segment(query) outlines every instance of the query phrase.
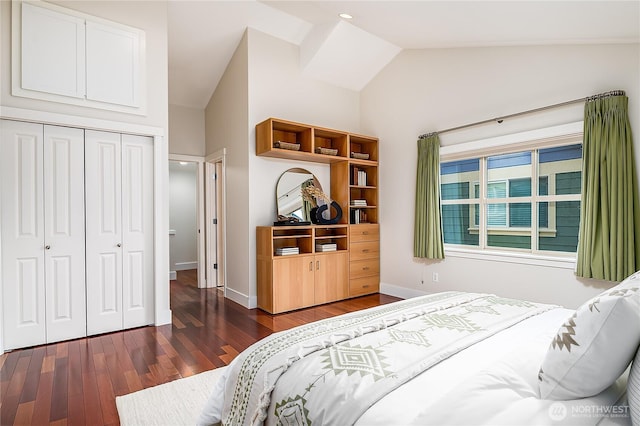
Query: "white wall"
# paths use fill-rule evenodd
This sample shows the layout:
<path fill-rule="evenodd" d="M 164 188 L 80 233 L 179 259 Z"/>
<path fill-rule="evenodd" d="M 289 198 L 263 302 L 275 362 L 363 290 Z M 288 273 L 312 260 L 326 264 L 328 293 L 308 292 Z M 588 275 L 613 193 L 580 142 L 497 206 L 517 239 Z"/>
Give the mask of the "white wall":
<path fill-rule="evenodd" d="M 170 236 L 170 270 L 197 269 L 198 254 L 197 249 L 197 214 L 196 210 L 197 204 L 197 163 L 182 164 L 178 161 L 169 161 L 169 229 L 174 230 L 175 234 Z M 193 267 L 189 267 L 184 263 L 194 263 Z"/>
<path fill-rule="evenodd" d="M 205 112 L 203 109 L 174 105 L 169 105 L 168 110 L 169 136 L 169 154 L 175 154 L 190 155 L 203 157 L 205 154 Z"/>
<path fill-rule="evenodd" d="M 415 194 L 416 140 L 420 134 L 496 117 L 616 89 L 625 90 L 629 99 L 629 114 L 634 135 L 636 164 L 640 165 L 640 78 L 640 44 L 629 45 L 471 48 L 403 51 L 361 92 L 362 132 L 380 137 L 380 170 L 381 274 L 382 288 L 392 292 L 410 294 L 451 290 L 493 292 L 501 295 L 575 307 L 612 284 L 575 278 L 572 270 L 451 257 L 439 262 L 420 262 L 413 258 L 414 198 Z M 440 136 L 442 146 L 514 132 L 582 120 L 584 107 L 580 105 L 505 121 L 502 125 L 492 124 Z M 439 283 L 431 282 L 432 272 L 439 272 Z M 419 284 L 425 276 L 425 285 Z"/>

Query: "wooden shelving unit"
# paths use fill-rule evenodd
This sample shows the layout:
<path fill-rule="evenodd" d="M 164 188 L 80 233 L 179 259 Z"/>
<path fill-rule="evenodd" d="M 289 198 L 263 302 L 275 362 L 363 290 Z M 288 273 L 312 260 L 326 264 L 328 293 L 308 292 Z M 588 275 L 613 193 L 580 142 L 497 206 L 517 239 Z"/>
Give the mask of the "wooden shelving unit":
<path fill-rule="evenodd" d="M 277 313 L 361 295 L 379 292 L 378 157 L 378 138 L 273 118 L 270 118 L 256 125 L 256 154 L 261 156 L 330 164 L 330 195 L 342 208 L 343 214 L 340 224 L 327 226 L 257 227 L 258 275 L 258 306 L 267 312 Z M 336 245 L 336 252 L 318 252 L 315 244 L 331 243 Z M 298 247 L 298 254 L 277 255 L 277 248 Z"/>

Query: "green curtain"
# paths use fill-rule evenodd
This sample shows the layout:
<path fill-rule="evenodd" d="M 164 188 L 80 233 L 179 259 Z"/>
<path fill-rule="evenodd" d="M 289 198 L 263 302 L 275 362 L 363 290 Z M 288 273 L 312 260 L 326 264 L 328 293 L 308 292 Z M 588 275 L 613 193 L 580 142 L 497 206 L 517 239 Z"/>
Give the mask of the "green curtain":
<path fill-rule="evenodd" d="M 620 281 L 640 268 L 640 210 L 634 158 L 632 134 L 628 117 L 628 98 L 623 95 L 606 96 L 606 95 L 589 98 L 585 105 L 583 152 L 583 173 L 582 200 L 576 274 L 581 277 L 616 281 Z"/>
<path fill-rule="evenodd" d="M 416 185 L 415 216 L 414 243 L 414 257 L 434 259 L 444 259 L 443 235 L 442 233 L 441 218 L 439 178 L 440 173 L 439 152 L 440 141 L 437 134 L 431 134 L 420 137 L 418 141 L 418 159 Z"/>

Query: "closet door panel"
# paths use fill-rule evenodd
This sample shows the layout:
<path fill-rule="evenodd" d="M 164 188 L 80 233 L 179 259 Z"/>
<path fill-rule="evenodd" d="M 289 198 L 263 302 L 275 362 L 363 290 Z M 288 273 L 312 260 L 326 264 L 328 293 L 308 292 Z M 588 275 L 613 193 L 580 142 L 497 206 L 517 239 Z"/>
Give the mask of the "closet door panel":
<path fill-rule="evenodd" d="M 119 134 L 86 130 L 85 135 L 85 186 L 86 208 L 86 280 L 87 302 L 87 335 L 123 329 L 122 296 L 122 244 L 121 195 L 121 143 Z"/>
<path fill-rule="evenodd" d="M 128 328 L 146 325 L 153 323 L 154 305 L 153 248 L 153 138 L 128 135 L 122 135 L 123 181 L 122 203 L 123 231 L 123 285 L 124 327 Z"/>
<path fill-rule="evenodd" d="M 47 343 L 86 336 L 85 258 L 84 151 L 84 130 L 80 129 L 52 126 L 44 126 L 44 165 L 45 245 L 45 273 L 47 332 Z"/>
<path fill-rule="evenodd" d="M 46 338 L 44 270 L 44 226 L 43 203 L 43 125 L 2 120 L 0 124 L 0 161 L 2 213 L 1 220 L 2 234 L 3 321 L 5 350 L 44 343 Z"/>

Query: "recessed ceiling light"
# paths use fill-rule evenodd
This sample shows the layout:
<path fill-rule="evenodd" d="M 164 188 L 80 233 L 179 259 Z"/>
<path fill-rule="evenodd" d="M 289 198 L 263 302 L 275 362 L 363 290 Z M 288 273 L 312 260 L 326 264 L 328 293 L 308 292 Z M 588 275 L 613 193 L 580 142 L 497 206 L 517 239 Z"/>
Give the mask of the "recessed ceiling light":
<path fill-rule="evenodd" d="M 353 17 L 353 16 L 347 13 L 340 13 L 339 16 L 344 19 L 352 19 Z"/>

